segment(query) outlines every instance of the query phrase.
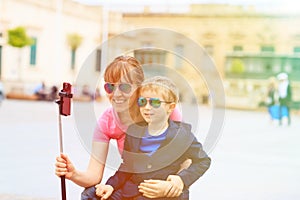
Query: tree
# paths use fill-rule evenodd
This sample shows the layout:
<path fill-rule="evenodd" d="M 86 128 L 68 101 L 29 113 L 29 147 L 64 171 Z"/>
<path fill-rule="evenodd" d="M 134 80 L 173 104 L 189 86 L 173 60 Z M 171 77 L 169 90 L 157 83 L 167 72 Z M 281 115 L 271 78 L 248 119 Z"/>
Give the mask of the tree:
<path fill-rule="evenodd" d="M 245 69 L 243 61 L 240 59 L 235 59 L 232 61 L 231 68 L 231 72 L 235 74 L 240 74 L 244 73 Z"/>
<path fill-rule="evenodd" d="M 19 51 L 18 62 L 18 79 L 20 80 L 22 79 L 21 72 L 21 49 L 24 47 L 32 44 L 32 39 L 27 35 L 25 27 L 20 26 L 13 29 L 9 29 L 8 32 L 8 44 L 12 46 L 13 47 L 20 49 Z"/>
<path fill-rule="evenodd" d="M 81 45 L 83 38 L 79 34 L 73 33 L 68 35 L 67 36 L 67 42 L 71 49 L 71 68 L 73 69 L 75 68 L 76 58 L 76 52 L 77 48 Z"/>

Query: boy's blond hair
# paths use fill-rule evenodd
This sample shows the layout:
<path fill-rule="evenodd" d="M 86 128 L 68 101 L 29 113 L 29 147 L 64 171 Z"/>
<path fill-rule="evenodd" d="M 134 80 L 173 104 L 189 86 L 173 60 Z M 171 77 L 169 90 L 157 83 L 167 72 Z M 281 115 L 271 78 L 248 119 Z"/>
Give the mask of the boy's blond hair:
<path fill-rule="evenodd" d="M 145 80 L 142 84 L 141 90 L 140 92 L 147 90 L 153 91 L 162 95 L 165 101 L 177 103 L 179 99 L 179 96 L 177 88 L 174 82 L 170 79 L 166 77 L 162 76 L 155 76 Z"/>

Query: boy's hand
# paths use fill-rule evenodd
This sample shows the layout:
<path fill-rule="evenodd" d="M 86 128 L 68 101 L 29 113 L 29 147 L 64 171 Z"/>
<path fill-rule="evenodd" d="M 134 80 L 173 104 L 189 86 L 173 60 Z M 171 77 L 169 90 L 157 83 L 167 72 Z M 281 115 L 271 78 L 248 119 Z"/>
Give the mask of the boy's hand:
<path fill-rule="evenodd" d="M 114 190 L 112 186 L 110 185 L 99 184 L 95 186 L 96 190 L 96 195 L 102 198 L 101 199 L 101 200 L 105 200 L 109 198 L 113 192 Z"/>
<path fill-rule="evenodd" d="M 143 195 L 144 196 L 150 198 L 157 198 L 166 197 L 167 193 L 170 189 L 172 186 L 172 185 L 169 181 L 159 180 L 155 180 L 149 179 L 151 180 L 145 180 L 138 186 L 139 190 Z"/>
<path fill-rule="evenodd" d="M 145 197 L 152 198 L 171 197 L 177 197 L 181 195 L 182 191 L 184 185 L 180 177 L 176 175 L 169 175 L 167 181 L 161 180 L 155 180 L 149 179 L 151 180 L 146 180 L 139 185 L 139 192 L 141 192 Z"/>
<path fill-rule="evenodd" d="M 169 175 L 167 179 L 167 181 L 171 182 L 172 186 L 173 186 L 169 191 L 167 195 L 167 197 L 178 197 L 182 193 L 184 186 L 184 184 L 180 176 L 176 175 Z"/>

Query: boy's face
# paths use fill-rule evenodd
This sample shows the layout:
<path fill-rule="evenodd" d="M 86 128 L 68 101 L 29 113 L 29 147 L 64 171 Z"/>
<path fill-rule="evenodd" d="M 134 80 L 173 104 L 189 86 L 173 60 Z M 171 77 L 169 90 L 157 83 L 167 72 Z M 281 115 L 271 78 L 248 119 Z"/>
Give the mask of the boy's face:
<path fill-rule="evenodd" d="M 157 123 L 159 124 L 167 122 L 169 118 L 170 114 L 174 109 L 175 105 L 175 103 L 166 103 L 166 101 L 161 94 L 158 93 L 153 91 L 145 90 L 143 91 L 141 91 L 140 97 L 142 97 L 146 98 L 147 102 L 145 106 L 140 106 L 140 112 L 145 121 L 149 124 L 152 123 Z M 152 105 L 150 105 L 150 98 L 153 98 L 158 99 L 161 101 L 162 101 L 159 107 L 156 107 Z"/>

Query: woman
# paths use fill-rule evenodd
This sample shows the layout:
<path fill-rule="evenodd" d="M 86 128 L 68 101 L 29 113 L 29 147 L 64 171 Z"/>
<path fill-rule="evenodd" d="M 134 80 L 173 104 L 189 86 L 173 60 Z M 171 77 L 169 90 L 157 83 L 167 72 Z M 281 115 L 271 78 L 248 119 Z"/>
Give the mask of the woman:
<path fill-rule="evenodd" d="M 56 176 L 64 176 L 78 185 L 87 188 L 82 195 L 82 200 L 86 194 L 87 196 L 90 189 L 94 189 L 94 185 L 100 183 L 102 179 L 109 146 L 110 139 L 116 139 L 120 154 L 123 150 L 125 135 L 125 131 L 130 124 L 141 121 L 142 119 L 138 111 L 136 103 L 138 96 L 138 88 L 144 80 L 144 74 L 141 65 L 134 57 L 126 56 L 118 56 L 113 62 L 108 65 L 104 74 L 105 83 L 104 87 L 112 107 L 108 108 L 101 116 L 98 121 L 97 127 L 95 128 L 92 147 L 92 152 L 87 170 L 85 171 L 80 171 L 76 169 L 67 155 L 63 154 L 56 158 Z M 141 193 L 148 198 L 167 197 L 174 197 L 180 194 L 182 188 L 177 179 L 173 179 L 171 175 L 166 181 L 156 180 L 147 180 L 143 183 L 141 183 Z M 177 109 L 177 111 L 172 113 L 171 118 L 173 121 L 181 121 L 181 116 Z M 167 191 L 170 187 L 170 183 L 172 187 L 172 191 Z"/>
<path fill-rule="evenodd" d="M 270 117 L 272 123 L 276 124 L 278 122 L 279 118 L 279 110 L 278 93 L 277 89 L 276 78 L 274 77 L 270 77 L 272 78 L 269 78 L 268 90 L 267 93 L 266 106 L 267 106 Z"/>

